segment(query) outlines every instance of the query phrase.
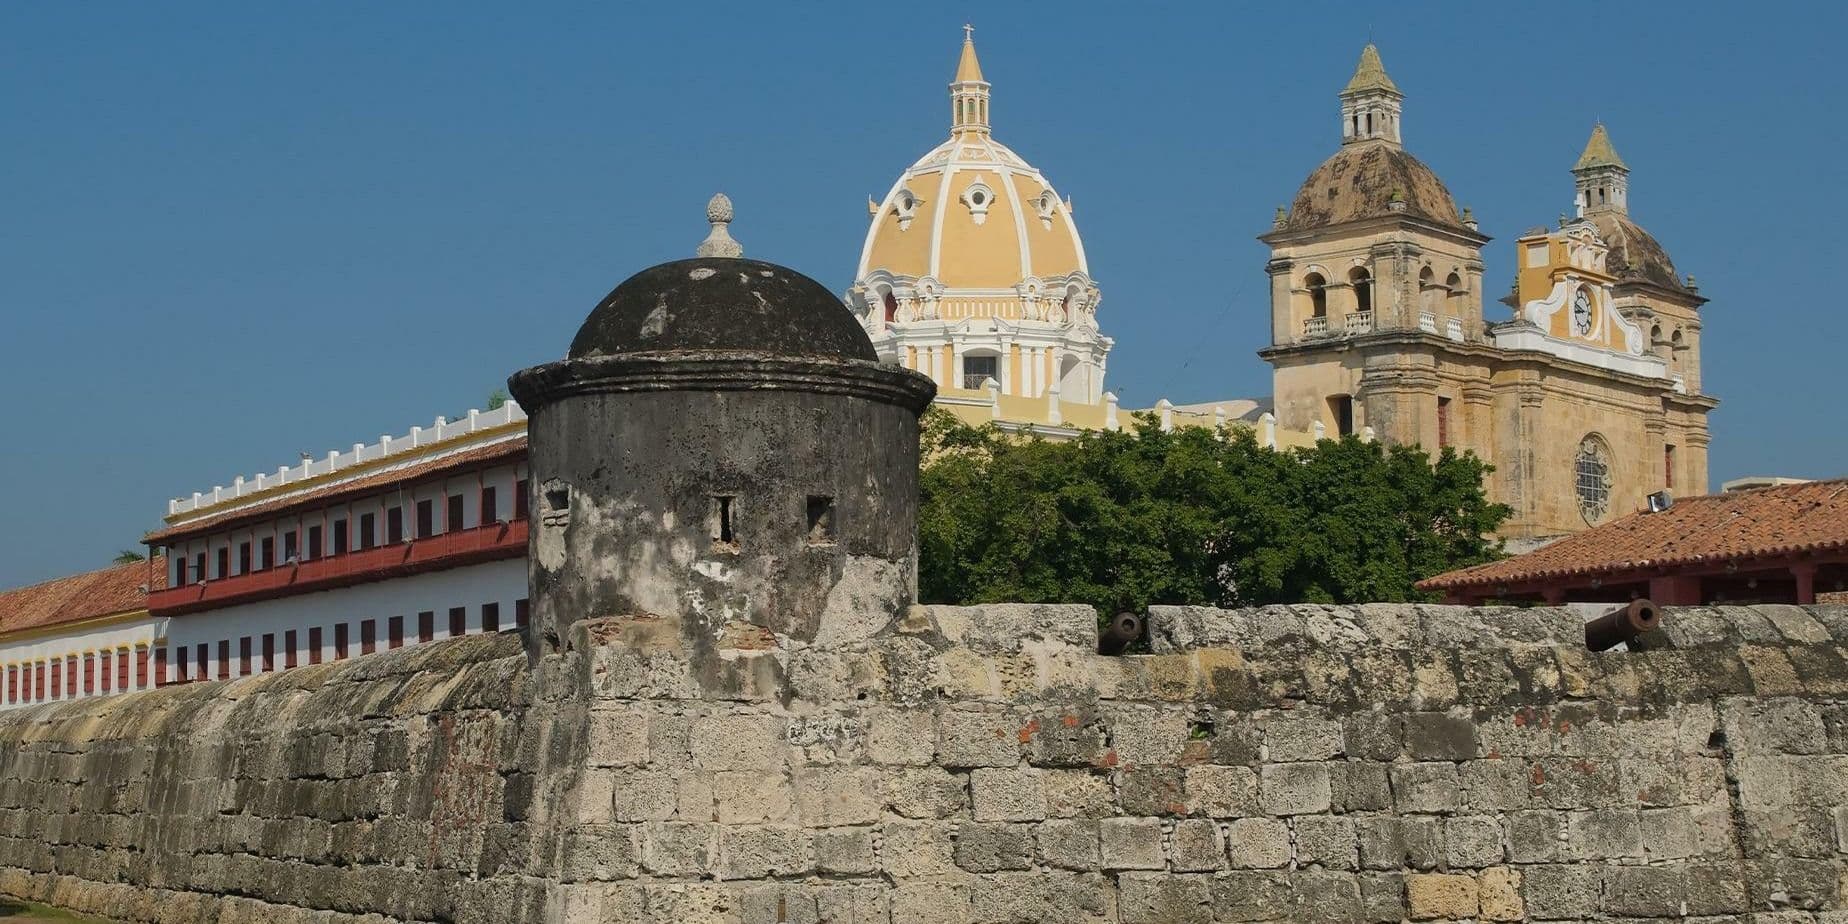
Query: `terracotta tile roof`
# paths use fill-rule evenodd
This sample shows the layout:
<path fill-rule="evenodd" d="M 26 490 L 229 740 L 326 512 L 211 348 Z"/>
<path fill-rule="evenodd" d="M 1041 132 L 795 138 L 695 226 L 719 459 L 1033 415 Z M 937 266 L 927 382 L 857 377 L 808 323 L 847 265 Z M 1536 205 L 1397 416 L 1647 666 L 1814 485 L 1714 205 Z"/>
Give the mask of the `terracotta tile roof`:
<path fill-rule="evenodd" d="M 152 562 L 135 562 L 68 576 L 38 584 L 0 592 L 0 634 L 75 622 L 146 609 L 149 586 L 156 590 L 166 588 L 166 559 L 157 555 Z"/>
<path fill-rule="evenodd" d="M 181 536 L 189 536 L 275 515 L 279 512 L 307 504 L 330 501 L 360 495 L 455 470 L 467 469 L 525 456 L 527 449 L 527 437 L 523 434 L 515 438 L 456 452 L 406 466 L 384 470 L 349 481 L 336 482 L 298 494 L 291 494 L 250 506 L 166 527 L 147 534 L 142 541 L 150 543 L 162 542 Z"/>
<path fill-rule="evenodd" d="M 1517 583 L 1729 561 L 1848 547 L 1848 479 L 1811 482 L 1679 499 L 1667 510 L 1657 513 L 1640 512 L 1563 539 L 1523 555 L 1446 573 L 1419 583 L 1426 591 Z"/>

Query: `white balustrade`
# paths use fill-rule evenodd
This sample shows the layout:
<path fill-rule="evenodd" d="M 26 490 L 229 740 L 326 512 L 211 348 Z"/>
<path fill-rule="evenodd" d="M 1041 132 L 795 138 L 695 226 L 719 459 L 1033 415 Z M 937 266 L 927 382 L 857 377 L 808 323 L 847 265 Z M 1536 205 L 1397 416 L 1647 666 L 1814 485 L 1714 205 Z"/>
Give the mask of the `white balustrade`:
<path fill-rule="evenodd" d="M 1371 311 L 1350 312 L 1344 319 L 1345 330 L 1349 333 L 1363 333 L 1371 331 L 1374 326 L 1374 317 Z"/>
<path fill-rule="evenodd" d="M 1419 328 L 1426 332 L 1433 333 L 1437 333 L 1437 325 L 1436 316 L 1430 312 L 1421 312 L 1419 316 Z"/>
<path fill-rule="evenodd" d="M 1325 316 L 1305 318 L 1302 332 L 1305 337 L 1326 335 L 1328 331 L 1328 322 Z"/>

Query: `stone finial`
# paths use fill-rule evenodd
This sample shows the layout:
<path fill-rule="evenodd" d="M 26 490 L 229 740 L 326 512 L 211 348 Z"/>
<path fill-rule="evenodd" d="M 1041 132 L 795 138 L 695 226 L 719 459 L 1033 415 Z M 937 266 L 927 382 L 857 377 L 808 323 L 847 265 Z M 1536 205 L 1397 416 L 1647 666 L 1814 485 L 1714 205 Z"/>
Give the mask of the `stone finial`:
<path fill-rule="evenodd" d="M 1687 274 L 1685 278 L 1685 287 L 1690 291 L 1697 291 L 1698 287 L 1696 277 L 1692 274 Z"/>
<path fill-rule="evenodd" d="M 1280 205 L 1275 210 L 1273 218 L 1273 228 L 1281 228 L 1286 225 L 1288 218 L 1288 212 L 1286 208 Z"/>
<path fill-rule="evenodd" d="M 724 193 L 717 193 L 707 203 L 706 216 L 711 225 L 711 230 L 707 238 L 696 249 L 696 257 L 711 257 L 738 258 L 743 256 L 743 246 L 730 236 L 727 225 L 733 220 L 734 214 L 732 202 Z"/>

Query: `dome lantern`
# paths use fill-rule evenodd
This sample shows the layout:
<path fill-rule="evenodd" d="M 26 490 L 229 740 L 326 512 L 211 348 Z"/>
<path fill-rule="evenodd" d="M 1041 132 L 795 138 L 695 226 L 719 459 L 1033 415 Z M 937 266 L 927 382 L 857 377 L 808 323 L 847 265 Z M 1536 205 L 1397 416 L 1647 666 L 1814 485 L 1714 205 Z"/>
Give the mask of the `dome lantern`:
<path fill-rule="evenodd" d="M 972 37 L 973 25 L 964 24 L 965 39 L 956 72 L 950 87 L 952 102 L 952 133 L 971 133 L 986 134 L 990 131 L 989 112 L 990 84 L 984 80 Z"/>
<path fill-rule="evenodd" d="M 1342 106 L 1342 135 L 1344 144 L 1364 141 L 1379 140 L 1395 146 L 1402 144 L 1400 128 L 1403 95 L 1386 72 L 1377 47 L 1369 42 L 1363 49 L 1354 74 L 1339 95 Z"/>

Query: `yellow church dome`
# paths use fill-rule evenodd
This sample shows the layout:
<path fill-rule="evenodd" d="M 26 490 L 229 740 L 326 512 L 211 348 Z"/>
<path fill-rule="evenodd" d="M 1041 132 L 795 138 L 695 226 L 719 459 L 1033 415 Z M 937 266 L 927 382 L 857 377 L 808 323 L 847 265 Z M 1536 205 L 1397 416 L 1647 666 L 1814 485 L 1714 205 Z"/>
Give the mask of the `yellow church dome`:
<path fill-rule="evenodd" d="M 855 278 L 865 280 L 879 276 L 916 281 L 953 299 L 961 289 L 999 297 L 1029 288 L 1049 288 L 1056 283 L 1076 282 L 1078 292 L 1089 286 L 1084 248 L 1072 216 L 1070 201 L 1063 200 L 1039 170 L 991 136 L 988 118 L 989 83 L 984 81 L 971 36 L 966 35 L 955 79 L 952 83 L 953 120 L 951 137 L 922 157 L 901 174 L 880 202 L 868 202 L 872 218 Z"/>

